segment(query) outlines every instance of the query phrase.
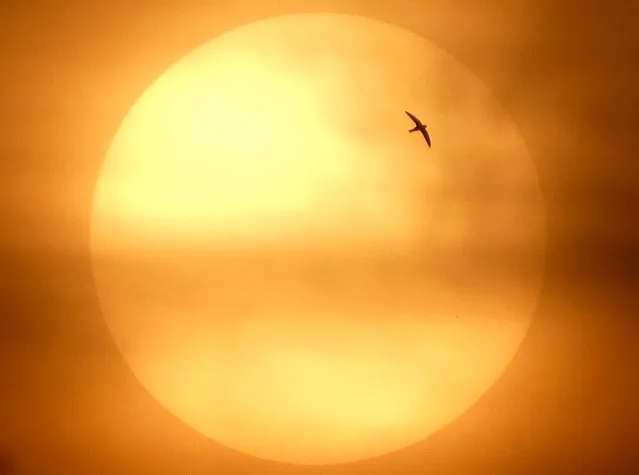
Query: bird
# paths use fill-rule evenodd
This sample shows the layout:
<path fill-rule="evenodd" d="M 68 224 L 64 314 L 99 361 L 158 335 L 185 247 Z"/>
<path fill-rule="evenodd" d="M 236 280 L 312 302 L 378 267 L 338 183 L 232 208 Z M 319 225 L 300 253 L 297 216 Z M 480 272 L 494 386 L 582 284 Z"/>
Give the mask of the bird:
<path fill-rule="evenodd" d="M 409 130 L 408 132 L 420 131 L 424 137 L 429 147 L 431 147 L 431 142 L 430 137 L 426 129 L 426 125 L 421 122 L 418 118 L 406 110 L 405 112 L 411 119 L 415 123 L 415 127 Z"/>

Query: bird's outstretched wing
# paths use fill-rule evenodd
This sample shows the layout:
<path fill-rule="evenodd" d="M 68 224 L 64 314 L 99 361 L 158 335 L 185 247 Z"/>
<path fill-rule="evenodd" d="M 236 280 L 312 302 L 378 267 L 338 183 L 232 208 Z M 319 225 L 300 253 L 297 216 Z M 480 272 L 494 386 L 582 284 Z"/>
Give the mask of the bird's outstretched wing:
<path fill-rule="evenodd" d="M 428 133 L 426 129 L 422 129 L 420 130 L 426 141 L 429 147 L 431 147 L 431 141 Z"/>
<path fill-rule="evenodd" d="M 417 126 L 419 126 L 423 125 L 419 119 L 409 112 L 407 111 L 405 111 L 405 112 Z"/>

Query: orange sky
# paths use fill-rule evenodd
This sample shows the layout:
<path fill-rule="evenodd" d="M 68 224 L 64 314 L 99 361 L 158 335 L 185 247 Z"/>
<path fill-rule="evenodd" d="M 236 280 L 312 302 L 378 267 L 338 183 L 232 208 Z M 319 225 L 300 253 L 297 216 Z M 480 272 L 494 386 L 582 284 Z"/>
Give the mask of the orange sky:
<path fill-rule="evenodd" d="M 603 11 L 600 2 L 458 2 L 263 2 L 248 8 L 226 2 L 171 2 L 155 5 L 130 2 L 61 2 L 9 2 L 0 7 L 0 55 L 7 64 L 0 75 L 2 168 L 1 196 L 6 197 L 0 236 L 2 285 L 0 321 L 0 450 L 13 460 L 17 473 L 114 474 L 153 473 L 278 473 L 403 474 L 560 473 L 615 472 L 639 462 L 631 450 L 638 420 L 631 408 L 639 398 L 636 376 L 636 308 L 631 296 L 636 276 L 630 256 L 639 235 L 628 195 L 636 184 L 637 171 L 621 164 L 636 151 L 636 131 L 629 126 L 637 109 L 633 94 L 631 19 L 637 17 L 636 6 L 613 1 Z M 89 216 L 93 189 L 107 146 L 122 119 L 142 91 L 176 60 L 217 33 L 266 15 L 321 10 L 366 14 L 414 30 L 450 52 L 482 78 L 517 121 L 538 171 L 548 209 L 548 252 L 545 284 L 530 333 L 503 379 L 462 418 L 423 443 L 382 458 L 346 466 L 308 469 L 256 460 L 224 448 L 199 435 L 158 405 L 132 376 L 106 333 L 93 286 L 88 251 Z"/>

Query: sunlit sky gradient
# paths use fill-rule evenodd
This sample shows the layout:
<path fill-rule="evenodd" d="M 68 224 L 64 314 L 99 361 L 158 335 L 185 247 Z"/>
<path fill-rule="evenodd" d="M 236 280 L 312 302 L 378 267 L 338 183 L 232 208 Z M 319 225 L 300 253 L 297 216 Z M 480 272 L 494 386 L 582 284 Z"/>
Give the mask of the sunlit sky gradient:
<path fill-rule="evenodd" d="M 636 308 L 635 303 L 637 222 L 632 195 L 638 176 L 632 164 L 637 144 L 634 58 L 637 44 L 633 37 L 637 6 L 627 2 L 458 2 L 260 2 L 256 5 L 185 2 L 166 3 L 66 2 L 6 2 L 0 8 L 0 50 L 6 65 L 2 73 L 2 195 L 6 200 L 1 238 L 3 284 L 0 341 L 0 448 L 10 456 L 22 474 L 147 473 L 275 473 L 412 474 L 425 472 L 446 474 L 636 472 L 637 385 Z M 110 339 L 100 311 L 92 279 L 88 242 L 93 191 L 108 145 L 128 110 L 150 83 L 179 58 L 212 37 L 241 24 L 276 14 L 320 10 L 368 15 L 415 31 L 447 50 L 480 77 L 517 122 L 537 170 L 547 206 L 548 251 L 544 287 L 529 334 L 504 376 L 468 413 L 427 441 L 381 458 L 348 466 L 308 469 L 257 460 L 221 447 L 195 432 L 155 402 L 132 375 Z"/>

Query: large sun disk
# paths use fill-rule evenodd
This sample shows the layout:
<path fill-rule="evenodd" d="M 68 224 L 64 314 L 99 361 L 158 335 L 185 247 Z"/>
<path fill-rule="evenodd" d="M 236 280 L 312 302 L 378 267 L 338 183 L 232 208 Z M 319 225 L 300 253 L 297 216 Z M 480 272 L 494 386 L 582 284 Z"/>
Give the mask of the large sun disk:
<path fill-rule="evenodd" d="M 479 79 L 445 53 L 414 34 L 380 22 L 345 15 L 311 14 L 273 18 L 234 29 L 197 49 L 166 71 L 134 105 L 111 143 L 95 193 L 91 239 L 96 283 L 104 315 L 117 346 L 141 383 L 167 409 L 201 433 L 232 448 L 264 458 L 306 464 L 341 463 L 381 455 L 419 441 L 458 417 L 492 385 L 511 360 L 526 332 L 539 287 L 543 213 L 536 177 L 516 126 Z M 417 134 L 408 134 L 407 108 L 425 119 L 434 141 L 430 150 Z"/>

